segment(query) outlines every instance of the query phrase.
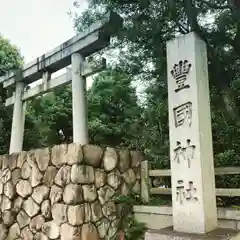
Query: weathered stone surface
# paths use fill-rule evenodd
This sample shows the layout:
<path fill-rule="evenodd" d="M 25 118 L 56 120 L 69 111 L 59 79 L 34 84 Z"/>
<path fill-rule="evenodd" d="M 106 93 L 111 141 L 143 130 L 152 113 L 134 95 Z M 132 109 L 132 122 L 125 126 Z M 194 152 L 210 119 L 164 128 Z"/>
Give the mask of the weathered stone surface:
<path fill-rule="evenodd" d="M 40 204 L 43 200 L 47 199 L 49 192 L 49 188 L 43 185 L 42 186 L 36 187 L 33 192 L 32 197 L 36 203 Z"/>
<path fill-rule="evenodd" d="M 67 164 L 70 165 L 82 163 L 83 159 L 82 145 L 81 147 L 81 145 L 76 143 L 73 143 L 68 145 L 67 160 Z"/>
<path fill-rule="evenodd" d="M 4 194 L 3 193 L 4 184 L 0 181 L 0 195 Z"/>
<path fill-rule="evenodd" d="M 2 196 L 1 209 L 3 211 L 11 209 L 12 205 L 12 203 L 10 199 L 5 196 Z"/>
<path fill-rule="evenodd" d="M 108 232 L 110 225 L 109 219 L 108 221 L 105 217 L 104 219 L 102 219 L 99 226 L 97 227 L 98 229 L 99 234 L 100 238 L 106 239 L 105 238 Z"/>
<path fill-rule="evenodd" d="M 23 207 L 23 208 L 28 215 L 29 217 L 33 217 L 37 215 L 40 209 L 40 208 L 34 201 L 30 196 L 25 202 L 24 200 Z"/>
<path fill-rule="evenodd" d="M 45 222 L 45 220 L 43 216 L 41 215 L 39 215 L 31 219 L 30 224 L 31 225 L 29 225 L 32 232 L 35 233 L 38 231 L 40 231 L 40 230 L 42 226 Z"/>
<path fill-rule="evenodd" d="M 83 151 L 84 159 L 87 164 L 92 166 L 94 167 L 98 167 L 102 164 L 101 163 L 103 152 L 102 148 L 98 147 L 100 146 L 90 145 L 86 145 L 84 146 L 83 147 Z"/>
<path fill-rule="evenodd" d="M 111 222 L 108 234 L 108 238 L 111 239 L 114 237 L 117 232 L 117 220 L 115 220 Z"/>
<path fill-rule="evenodd" d="M 91 216 L 91 207 L 90 203 L 84 203 L 85 218 L 85 222 L 90 222 L 92 217 Z"/>
<path fill-rule="evenodd" d="M 60 225 L 60 224 L 68 222 L 67 221 L 67 205 L 58 203 L 57 203 L 53 205 L 52 210 L 52 217 L 55 222 Z"/>
<path fill-rule="evenodd" d="M 24 179 L 29 179 L 29 178 L 31 174 L 31 168 L 28 162 L 26 161 L 25 161 L 21 168 L 21 177 Z"/>
<path fill-rule="evenodd" d="M 134 171 L 132 169 L 128 169 L 127 171 L 122 174 L 122 176 L 124 180 L 128 185 L 132 186 L 136 181 L 136 177 Z"/>
<path fill-rule="evenodd" d="M 74 206 L 69 206 L 68 209 L 68 221 L 71 225 L 75 226 L 83 224 L 85 220 L 85 210 L 84 205 L 78 205 Z"/>
<path fill-rule="evenodd" d="M 9 168 L 10 164 L 9 163 L 9 155 L 3 155 L 1 156 L 2 170 L 6 170 L 4 169 Z"/>
<path fill-rule="evenodd" d="M 23 211 L 20 211 L 17 216 L 17 221 L 20 228 L 24 228 L 25 226 L 29 225 L 30 221 L 30 219 L 28 215 Z"/>
<path fill-rule="evenodd" d="M 10 199 L 12 199 L 14 197 L 15 193 L 15 188 L 10 180 L 9 182 L 5 183 L 4 188 L 4 192 L 5 196 L 6 196 Z"/>
<path fill-rule="evenodd" d="M 81 228 L 79 227 L 74 227 L 68 224 L 63 224 L 61 227 L 61 240 L 81 240 Z"/>
<path fill-rule="evenodd" d="M 104 170 L 100 169 L 95 169 L 95 185 L 97 189 L 103 187 L 106 183 L 107 179 L 107 175 Z"/>
<path fill-rule="evenodd" d="M 93 167 L 84 165 L 79 165 L 75 164 L 72 166 L 71 173 L 71 181 L 74 183 L 85 184 L 89 184 L 94 183 L 94 171 Z"/>
<path fill-rule="evenodd" d="M 57 239 L 60 235 L 60 228 L 57 224 L 56 222 L 52 221 L 48 222 L 47 222 L 42 225 L 42 231 L 48 238 L 53 239 Z"/>
<path fill-rule="evenodd" d="M 12 172 L 12 181 L 13 185 L 16 185 L 20 179 L 21 177 L 21 171 L 18 167 L 16 170 L 15 168 Z"/>
<path fill-rule="evenodd" d="M 13 240 L 19 238 L 20 236 L 20 229 L 17 223 L 16 223 L 12 225 L 9 230 L 8 237 L 9 240 Z"/>
<path fill-rule="evenodd" d="M 51 205 L 52 205 L 61 201 L 63 197 L 63 192 L 62 188 L 59 187 L 54 185 L 54 186 L 51 187 L 50 195 Z"/>
<path fill-rule="evenodd" d="M 7 236 L 7 230 L 6 226 L 2 223 L 0 223 L 0 240 L 5 240 Z"/>
<path fill-rule="evenodd" d="M 141 189 L 140 182 L 141 181 L 137 180 L 132 189 L 133 192 L 137 194 L 139 194 Z"/>
<path fill-rule="evenodd" d="M 114 189 L 113 189 L 109 186 L 105 186 L 101 188 L 98 191 L 98 197 L 100 201 L 100 202 L 102 205 L 106 202 L 110 200 L 111 200 L 111 199 L 115 193 Z"/>
<path fill-rule="evenodd" d="M 93 224 L 89 223 L 88 224 L 84 224 L 82 227 L 81 234 L 81 240 L 99 240 L 99 236 L 96 228 Z"/>
<path fill-rule="evenodd" d="M 59 168 L 66 163 L 67 163 L 67 150 L 68 146 L 65 144 L 61 144 L 63 145 L 58 145 L 53 147 L 51 153 L 51 158 L 52 164 L 58 168 Z"/>
<path fill-rule="evenodd" d="M 11 210 L 5 210 L 4 212 L 3 210 L 2 216 L 2 220 L 5 225 L 8 226 L 12 225 L 15 220 L 15 213 Z"/>
<path fill-rule="evenodd" d="M 17 161 L 17 168 L 21 169 L 23 164 L 26 160 L 27 152 L 25 151 L 23 151 L 19 153 Z"/>
<path fill-rule="evenodd" d="M 117 190 L 119 187 L 121 183 L 121 176 L 118 170 L 115 170 L 110 173 L 109 172 L 107 180 L 109 187 L 110 185 L 113 189 Z"/>
<path fill-rule="evenodd" d="M 140 167 L 133 168 L 133 170 L 135 174 L 137 180 L 140 180 L 141 178 L 141 167 L 139 166 Z"/>
<path fill-rule="evenodd" d="M 13 207 L 16 212 L 19 212 L 22 206 L 23 202 L 24 201 L 22 197 L 18 196 L 15 200 L 13 206 Z"/>
<path fill-rule="evenodd" d="M 2 172 L 1 176 L 1 180 L 3 184 L 4 184 L 11 179 L 11 173 L 10 169 L 6 169 Z"/>
<path fill-rule="evenodd" d="M 130 151 L 131 159 L 131 163 L 132 167 L 138 167 L 140 166 L 142 161 L 144 160 L 142 153 L 138 151 Z"/>
<path fill-rule="evenodd" d="M 32 187 L 29 182 L 30 181 L 25 180 L 21 180 L 17 183 L 16 187 L 16 191 L 18 194 L 19 195 L 24 198 L 32 194 Z"/>
<path fill-rule="evenodd" d="M 11 171 L 16 168 L 17 164 L 18 155 L 20 154 L 17 153 L 13 153 L 8 156 L 8 162 L 9 160 L 8 165 L 8 166 Z"/>
<path fill-rule="evenodd" d="M 25 240 L 33 240 L 34 238 L 33 239 L 33 234 L 30 230 L 29 227 L 25 227 L 21 232 L 21 238 Z"/>
<path fill-rule="evenodd" d="M 130 168 L 130 154 L 128 150 L 120 150 L 119 153 L 119 164 L 118 169 L 119 169 L 121 173 L 126 171 L 126 170 Z"/>
<path fill-rule="evenodd" d="M 32 166 L 30 179 L 31 185 L 32 187 L 36 187 L 37 186 L 42 182 L 43 176 L 39 169 L 38 169 L 36 164 L 35 164 Z"/>
<path fill-rule="evenodd" d="M 40 232 L 38 233 L 36 233 L 35 237 L 34 235 L 34 240 L 48 240 L 48 237 L 44 234 Z"/>
<path fill-rule="evenodd" d="M 95 201 L 97 202 L 91 203 L 91 217 L 92 215 L 91 220 L 92 222 L 96 222 L 101 219 L 103 215 L 102 211 L 102 207 L 99 201 Z"/>
<path fill-rule="evenodd" d="M 86 202 L 92 202 L 96 200 L 97 198 L 97 194 L 96 187 L 93 185 L 83 185 L 82 187 L 83 191 L 84 199 Z"/>
<path fill-rule="evenodd" d="M 118 157 L 117 153 L 114 148 L 112 148 L 108 147 L 105 151 L 104 155 L 103 160 L 104 169 L 108 172 L 109 171 L 111 171 L 117 167 L 118 161 Z"/>
<path fill-rule="evenodd" d="M 53 166 L 49 166 L 46 171 L 43 178 L 43 182 L 46 186 L 51 187 L 53 185 L 54 181 L 56 175 L 58 170 L 57 169 L 57 168 Z"/>
<path fill-rule="evenodd" d="M 121 195 L 128 195 L 130 190 L 129 186 L 124 182 L 123 182 L 121 186 Z"/>
<path fill-rule="evenodd" d="M 45 200 L 41 205 L 41 212 L 42 216 L 46 219 L 50 219 L 51 217 L 51 205 L 49 200 Z"/>
<path fill-rule="evenodd" d="M 108 202 L 103 206 L 102 211 L 104 216 L 109 219 L 112 219 L 116 217 L 116 204 L 115 206 L 114 202 Z"/>
<path fill-rule="evenodd" d="M 63 201 L 67 204 L 73 204 L 71 205 L 79 204 L 83 202 L 83 192 L 82 187 L 81 185 L 73 184 L 69 184 L 65 187 L 63 195 Z"/>
<path fill-rule="evenodd" d="M 50 156 L 50 152 L 49 148 L 42 148 L 44 149 L 39 149 L 35 150 L 35 156 L 37 165 L 40 171 L 45 171 L 47 168 L 49 164 Z"/>
<path fill-rule="evenodd" d="M 71 167 L 69 166 L 64 166 L 60 168 L 55 178 L 55 184 L 59 186 L 63 187 L 70 183 L 71 175 Z"/>

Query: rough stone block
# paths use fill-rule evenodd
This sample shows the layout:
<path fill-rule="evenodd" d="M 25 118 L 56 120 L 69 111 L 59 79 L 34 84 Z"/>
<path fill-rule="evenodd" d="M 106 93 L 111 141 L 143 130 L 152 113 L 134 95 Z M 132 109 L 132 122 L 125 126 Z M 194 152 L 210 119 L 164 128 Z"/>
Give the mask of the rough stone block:
<path fill-rule="evenodd" d="M 82 227 L 81 234 L 81 240 L 99 240 L 99 235 L 96 228 L 93 224 L 89 223 L 88 224 L 84 224 Z"/>
<path fill-rule="evenodd" d="M 51 187 L 53 185 L 55 177 L 58 171 L 56 167 L 52 166 L 49 166 L 46 171 L 43 178 L 43 182 L 46 186 Z"/>
<path fill-rule="evenodd" d="M 120 150 L 119 153 L 119 164 L 118 168 L 121 173 L 126 171 L 126 170 L 130 168 L 130 153 L 129 151 L 125 149 L 126 150 Z"/>
<path fill-rule="evenodd" d="M 58 203 L 57 203 L 53 205 L 52 210 L 52 215 L 53 219 L 56 223 L 60 225 L 60 224 L 68 222 L 67 221 L 67 205 Z"/>
<path fill-rule="evenodd" d="M 81 240 L 81 228 L 79 227 L 75 227 L 68 224 L 65 224 L 61 225 L 61 238 L 59 239 L 64 240 Z"/>
<path fill-rule="evenodd" d="M 117 167 L 118 163 L 118 156 L 116 150 L 113 148 L 107 147 L 107 148 L 104 153 L 103 162 L 104 168 L 107 172 L 111 171 Z"/>
<path fill-rule="evenodd" d="M 93 185 L 84 185 L 82 186 L 83 190 L 84 201 L 88 202 L 92 202 L 96 200 L 97 198 L 97 194 L 96 187 Z"/>
<path fill-rule="evenodd" d="M 60 235 L 60 229 L 59 225 L 55 222 L 53 221 L 49 221 L 51 222 L 47 222 L 42 225 L 42 231 L 48 238 L 53 239 L 57 239 Z"/>
<path fill-rule="evenodd" d="M 58 168 L 59 168 L 66 163 L 67 163 L 67 154 L 68 146 L 65 144 L 61 144 L 63 145 L 58 145 L 53 147 L 51 151 L 51 158 L 52 164 Z"/>
<path fill-rule="evenodd" d="M 16 187 L 16 191 L 18 194 L 19 195 L 24 198 L 26 198 L 26 197 L 31 195 L 32 193 L 32 187 L 29 182 L 30 181 L 25 180 L 21 180 L 17 183 Z"/>
<path fill-rule="evenodd" d="M 42 148 L 44 149 L 39 149 L 35 150 L 35 156 L 37 165 L 40 171 L 46 171 L 47 168 L 49 164 L 50 158 L 50 152 L 49 148 Z"/>
<path fill-rule="evenodd" d="M 73 204 L 71 205 L 79 204 L 83 203 L 83 192 L 82 187 L 81 185 L 73 184 L 69 184 L 65 187 L 63 195 L 63 200 L 65 203 L 66 204 Z"/>
<path fill-rule="evenodd" d="M 93 167 L 85 165 L 79 165 L 75 164 L 72 166 L 71 173 L 71 180 L 73 183 L 84 184 L 89 184 L 94 183 L 94 171 Z"/>
<path fill-rule="evenodd" d="M 106 183 L 107 179 L 107 175 L 105 171 L 101 169 L 95 169 L 95 186 L 97 189 L 103 187 Z"/>
<path fill-rule="evenodd" d="M 61 167 L 56 175 L 55 180 L 55 184 L 61 187 L 63 187 L 70 183 L 71 175 L 71 167 L 69 166 L 64 166 L 62 167 Z"/>
<path fill-rule="evenodd" d="M 102 157 L 103 153 L 103 151 L 101 147 L 93 145 L 86 145 L 84 146 L 83 147 L 84 159 L 87 164 L 92 166 L 95 167 L 99 167 L 101 164 Z"/>
<path fill-rule="evenodd" d="M 29 217 L 33 217 L 37 215 L 40 209 L 40 208 L 34 201 L 30 196 L 28 199 L 23 202 L 23 207 L 24 211 L 28 214 Z"/>
<path fill-rule="evenodd" d="M 75 206 L 70 206 L 68 207 L 68 211 L 67 216 L 68 214 L 68 220 L 71 225 L 75 226 L 83 224 L 85 221 L 85 210 L 84 205 L 77 205 Z"/>
<path fill-rule="evenodd" d="M 81 145 L 76 143 L 73 143 L 68 145 L 67 158 L 66 156 L 67 160 L 67 164 L 69 165 L 78 164 L 82 163 L 83 159 L 83 154 L 82 147 Z"/>

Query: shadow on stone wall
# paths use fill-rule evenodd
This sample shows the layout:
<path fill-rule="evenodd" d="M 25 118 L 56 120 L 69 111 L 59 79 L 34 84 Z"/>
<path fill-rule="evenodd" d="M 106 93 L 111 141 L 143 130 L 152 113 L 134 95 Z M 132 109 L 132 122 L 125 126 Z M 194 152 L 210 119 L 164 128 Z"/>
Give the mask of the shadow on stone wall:
<path fill-rule="evenodd" d="M 54 146 L 53 148 L 38 149 L 18 154 L 0 156 L 0 240 L 6 240 L 21 239 L 28 240 L 32 239 L 41 240 L 49 239 L 84 240 L 111 239 L 116 233 L 119 220 L 120 206 L 116 205 L 112 198 L 120 194 L 125 196 L 131 192 L 140 193 L 140 168 L 142 157 L 140 153 L 135 151 L 119 150 L 112 148 L 103 149 L 97 146 L 90 145 L 82 146 L 74 144 Z"/>

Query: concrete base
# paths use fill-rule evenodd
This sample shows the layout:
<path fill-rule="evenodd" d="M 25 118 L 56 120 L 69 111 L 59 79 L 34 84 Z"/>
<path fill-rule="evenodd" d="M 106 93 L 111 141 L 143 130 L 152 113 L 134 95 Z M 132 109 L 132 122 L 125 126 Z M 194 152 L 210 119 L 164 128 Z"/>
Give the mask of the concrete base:
<path fill-rule="evenodd" d="M 173 231 L 173 227 L 169 227 L 159 230 L 149 230 L 145 235 L 145 240 L 222 240 L 240 240 L 240 231 L 237 230 L 227 229 L 220 228 L 206 234 L 196 235 L 198 234 L 193 234 L 181 233 Z"/>

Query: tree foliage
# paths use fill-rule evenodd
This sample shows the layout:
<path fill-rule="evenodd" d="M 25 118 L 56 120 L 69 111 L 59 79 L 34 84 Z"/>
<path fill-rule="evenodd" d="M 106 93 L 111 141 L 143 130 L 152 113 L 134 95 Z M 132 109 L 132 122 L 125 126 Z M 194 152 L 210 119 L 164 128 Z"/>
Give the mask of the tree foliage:
<path fill-rule="evenodd" d="M 125 74 L 121 72 L 109 70 L 100 74 L 94 78 L 92 87 L 87 91 L 88 112 L 89 138 L 91 143 L 106 146 L 130 146 L 134 138 L 134 134 L 137 135 L 138 127 L 134 122 L 140 115 L 141 110 L 137 103 L 137 97 L 134 89 L 131 85 L 131 79 Z M 57 88 L 51 93 L 34 100 L 30 105 L 29 111 L 31 116 L 35 119 L 35 123 L 40 131 L 41 146 L 51 146 L 57 144 L 72 142 L 72 97 L 71 86 Z"/>
<path fill-rule="evenodd" d="M 209 64 L 208 65 L 209 71 L 212 118 L 213 140 L 216 166 L 240 165 L 239 145 L 240 143 L 239 136 L 240 117 L 239 106 L 240 70 L 239 66 L 240 60 L 240 6 L 239 1 L 231 0 L 169 0 L 165 1 L 157 0 L 89 0 L 89 8 L 75 19 L 75 28 L 80 31 L 102 17 L 104 12 L 112 10 L 120 14 L 124 20 L 124 24 L 117 37 L 106 51 L 118 48 L 119 52 L 117 66 L 135 79 L 143 83 L 147 83 L 143 107 L 144 111 L 140 120 L 144 127 L 138 135 L 138 144 L 144 151 L 148 159 L 152 160 L 155 166 L 164 167 L 169 167 L 169 157 L 167 99 L 166 42 L 179 35 L 186 34 L 193 31 L 206 42 L 207 46 Z M 225 177 L 225 181 L 217 178 L 217 185 L 228 186 L 239 186 L 239 181 L 234 178 L 229 179 Z"/>
<path fill-rule="evenodd" d="M 0 36 L 0 76 L 5 74 L 8 71 L 20 67 L 22 63 L 22 58 L 17 48 L 14 46 L 10 44 L 9 40 L 5 39 L 4 37 Z M 8 152 L 10 140 L 11 128 L 11 110 L 7 109 L 6 108 L 4 104 L 6 97 L 6 91 L 4 90 L 2 84 L 0 87 L 0 147 L 0 154 L 4 154 Z"/>

